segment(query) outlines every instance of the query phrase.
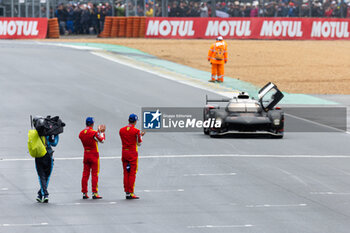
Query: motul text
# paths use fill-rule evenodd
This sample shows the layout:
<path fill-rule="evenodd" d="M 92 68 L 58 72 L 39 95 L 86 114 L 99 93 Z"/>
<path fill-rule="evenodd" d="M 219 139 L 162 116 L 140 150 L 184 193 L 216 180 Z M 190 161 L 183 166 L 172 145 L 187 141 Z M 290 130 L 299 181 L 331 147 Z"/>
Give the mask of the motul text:
<path fill-rule="evenodd" d="M 46 37 L 47 29 L 47 19 L 45 18 L 3 18 L 1 19 L 0 20 L 0 38 L 9 39 L 23 39 L 40 38 L 44 38 Z"/>
<path fill-rule="evenodd" d="M 303 18 L 259 18 L 227 18 L 223 19 L 219 18 L 147 18 L 146 23 L 146 38 L 188 39 L 200 38 L 207 39 L 212 39 L 218 36 L 222 36 L 226 39 L 260 39 L 315 40 L 326 40 L 349 39 L 350 35 L 349 31 L 350 19 L 335 19 Z"/>

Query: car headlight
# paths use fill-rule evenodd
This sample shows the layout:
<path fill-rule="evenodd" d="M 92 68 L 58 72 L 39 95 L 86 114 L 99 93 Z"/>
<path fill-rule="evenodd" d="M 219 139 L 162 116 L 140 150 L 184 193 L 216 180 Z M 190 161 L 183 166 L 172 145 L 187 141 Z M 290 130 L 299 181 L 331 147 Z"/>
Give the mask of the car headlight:
<path fill-rule="evenodd" d="M 274 125 L 276 126 L 280 125 L 280 119 L 274 119 L 273 122 Z"/>

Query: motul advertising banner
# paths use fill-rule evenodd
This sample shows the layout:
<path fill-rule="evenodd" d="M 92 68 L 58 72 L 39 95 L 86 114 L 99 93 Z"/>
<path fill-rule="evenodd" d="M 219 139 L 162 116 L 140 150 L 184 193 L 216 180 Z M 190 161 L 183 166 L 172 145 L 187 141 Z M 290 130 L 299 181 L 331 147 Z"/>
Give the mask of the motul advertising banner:
<path fill-rule="evenodd" d="M 0 39 L 27 39 L 42 38 L 40 39 L 46 38 L 48 23 L 48 18 L 0 18 Z"/>
<path fill-rule="evenodd" d="M 350 39 L 350 19 L 305 18 L 218 18 L 146 18 L 146 38 L 159 38 L 182 39 L 191 39 L 200 38 L 211 39 L 221 35 L 226 39 L 251 39 L 306 40 L 327 40 Z"/>

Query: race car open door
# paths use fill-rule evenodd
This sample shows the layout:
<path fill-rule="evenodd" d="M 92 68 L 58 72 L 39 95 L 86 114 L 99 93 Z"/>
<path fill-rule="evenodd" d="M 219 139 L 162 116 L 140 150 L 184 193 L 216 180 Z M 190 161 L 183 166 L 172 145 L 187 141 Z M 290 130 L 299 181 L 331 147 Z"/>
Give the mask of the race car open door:
<path fill-rule="evenodd" d="M 267 84 L 261 89 L 260 90 L 258 94 L 259 100 L 261 105 L 264 110 L 264 111 L 268 111 L 274 108 L 277 104 L 284 96 L 282 92 L 277 88 L 277 86 L 270 82 Z"/>

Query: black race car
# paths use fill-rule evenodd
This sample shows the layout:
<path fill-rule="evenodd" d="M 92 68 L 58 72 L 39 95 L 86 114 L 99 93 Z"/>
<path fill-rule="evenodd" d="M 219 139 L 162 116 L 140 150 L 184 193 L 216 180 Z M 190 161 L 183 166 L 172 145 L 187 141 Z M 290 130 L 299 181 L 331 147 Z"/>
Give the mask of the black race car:
<path fill-rule="evenodd" d="M 221 99 L 209 99 L 206 96 L 206 105 L 203 112 L 204 121 L 212 119 L 215 119 L 215 127 L 204 128 L 204 133 L 213 137 L 222 135 L 235 133 L 244 134 L 248 133 L 251 134 L 268 134 L 275 138 L 282 138 L 284 131 L 284 112 L 279 108 L 274 106 L 284 97 L 283 93 L 277 88 L 277 86 L 270 82 L 263 87 L 258 93 L 258 100 L 249 97 L 248 93 L 244 92 L 237 94 L 231 99 L 227 98 Z M 224 106 L 209 104 L 211 102 L 226 102 L 227 106 Z"/>

